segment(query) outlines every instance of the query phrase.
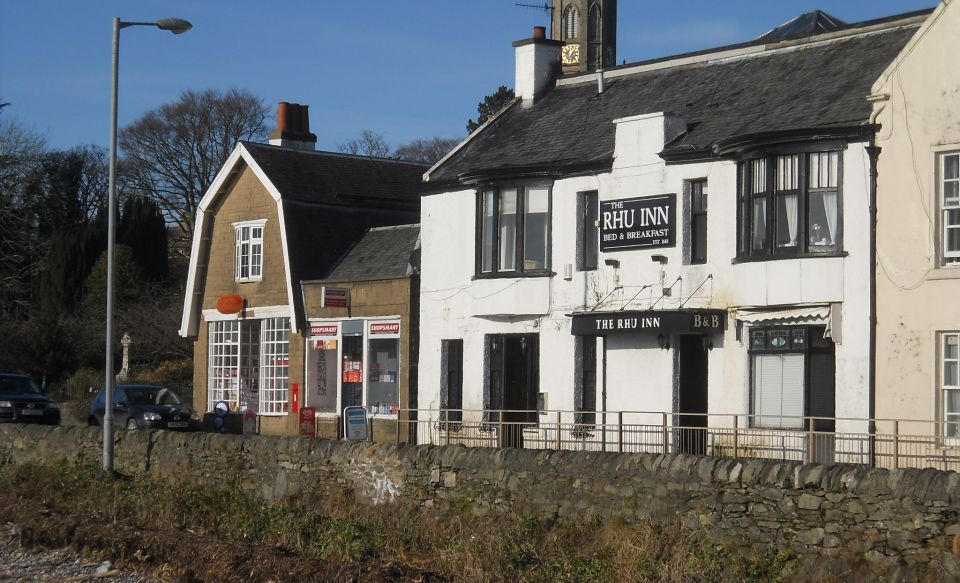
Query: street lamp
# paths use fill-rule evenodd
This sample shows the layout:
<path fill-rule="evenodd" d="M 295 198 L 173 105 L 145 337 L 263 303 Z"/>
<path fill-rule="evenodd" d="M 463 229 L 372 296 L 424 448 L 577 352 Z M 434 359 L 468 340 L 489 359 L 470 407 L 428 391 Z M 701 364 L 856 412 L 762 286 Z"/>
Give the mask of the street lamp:
<path fill-rule="evenodd" d="M 114 315 L 114 281 L 115 251 L 116 177 L 117 119 L 119 43 L 119 29 L 135 26 L 154 26 L 162 30 L 167 30 L 179 35 L 193 27 L 185 20 L 173 18 L 163 19 L 153 22 L 124 22 L 114 17 L 113 24 L 111 108 L 109 170 L 108 203 L 108 224 L 106 302 L 105 379 L 105 408 L 103 420 L 103 470 L 112 473 L 114 460 L 113 441 L 113 398 L 115 379 L 113 371 Z"/>

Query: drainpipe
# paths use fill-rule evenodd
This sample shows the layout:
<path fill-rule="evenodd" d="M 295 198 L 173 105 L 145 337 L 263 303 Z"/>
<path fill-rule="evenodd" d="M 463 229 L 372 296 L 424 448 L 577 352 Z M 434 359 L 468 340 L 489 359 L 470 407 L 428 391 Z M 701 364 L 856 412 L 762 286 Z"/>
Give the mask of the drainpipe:
<path fill-rule="evenodd" d="M 608 337 L 603 335 L 602 340 L 603 347 L 602 354 L 602 393 L 601 397 L 602 401 L 602 451 L 606 451 L 607 408 L 607 345 Z"/>
<path fill-rule="evenodd" d="M 869 467 L 875 467 L 876 455 L 875 439 L 876 429 L 875 419 L 876 415 L 877 329 L 877 295 L 876 291 L 878 262 L 877 257 L 877 220 L 878 216 L 877 199 L 877 182 L 878 170 L 877 165 L 881 148 L 876 145 L 877 119 L 889 99 L 889 94 L 874 94 L 867 97 L 868 101 L 875 105 L 869 121 L 869 143 L 866 149 L 870 161 L 869 190 L 869 210 L 870 222 L 869 245 L 870 266 L 869 281 L 869 337 L 868 360 L 869 378 L 868 382 L 869 452 Z"/>

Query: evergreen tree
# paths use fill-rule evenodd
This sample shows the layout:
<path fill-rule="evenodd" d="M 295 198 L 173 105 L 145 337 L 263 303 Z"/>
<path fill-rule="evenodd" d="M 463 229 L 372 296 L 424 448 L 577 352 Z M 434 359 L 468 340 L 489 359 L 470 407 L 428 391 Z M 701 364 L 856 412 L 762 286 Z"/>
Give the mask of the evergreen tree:
<path fill-rule="evenodd" d="M 169 270 L 167 247 L 167 230 L 166 223 L 159 207 L 155 202 L 143 197 L 132 197 L 125 203 L 120 222 L 117 239 L 119 243 L 130 248 L 134 260 L 144 277 L 149 281 L 162 281 L 167 277 Z"/>

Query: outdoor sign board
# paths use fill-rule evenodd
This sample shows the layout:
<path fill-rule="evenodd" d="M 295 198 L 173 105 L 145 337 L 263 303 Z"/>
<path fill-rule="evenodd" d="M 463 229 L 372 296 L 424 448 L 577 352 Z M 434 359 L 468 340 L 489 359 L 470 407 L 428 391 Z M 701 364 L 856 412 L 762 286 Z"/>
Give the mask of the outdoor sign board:
<path fill-rule="evenodd" d="M 573 335 L 584 335 L 603 336 L 626 333 L 648 333 L 668 335 L 674 333 L 700 333 L 707 334 L 721 332 L 725 329 L 727 315 L 725 310 L 707 309 L 691 309 L 689 310 L 664 310 L 595 312 L 572 315 L 571 331 Z"/>
<path fill-rule="evenodd" d="M 304 407 L 300 409 L 299 416 L 299 434 L 303 436 L 316 436 L 316 407 Z"/>
<path fill-rule="evenodd" d="M 395 321 L 393 322 L 371 322 L 369 325 L 369 331 L 370 335 L 395 335 L 399 334 L 400 328 L 400 322 Z"/>
<path fill-rule="evenodd" d="M 609 251 L 627 249 L 674 247 L 676 243 L 676 193 L 604 201 L 600 201 L 600 251 Z"/>
<path fill-rule="evenodd" d="M 313 324 L 310 328 L 310 337 L 323 336 L 337 336 L 339 329 L 337 324 Z"/>
<path fill-rule="evenodd" d="M 349 306 L 350 300 L 350 290 L 345 288 L 322 286 L 321 307 L 341 307 L 345 308 Z"/>
<path fill-rule="evenodd" d="M 345 407 L 343 413 L 344 431 L 344 435 L 347 440 L 356 441 L 367 441 L 369 438 L 369 428 L 367 415 L 365 407 L 361 406 Z"/>

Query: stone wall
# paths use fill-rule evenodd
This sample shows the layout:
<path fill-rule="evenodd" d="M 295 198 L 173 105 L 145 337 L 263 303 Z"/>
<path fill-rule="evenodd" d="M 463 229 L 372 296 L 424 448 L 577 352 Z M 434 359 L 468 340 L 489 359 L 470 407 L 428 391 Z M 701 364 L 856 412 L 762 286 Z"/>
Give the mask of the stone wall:
<path fill-rule="evenodd" d="M 351 443 L 305 438 L 147 432 L 117 433 L 116 468 L 125 473 L 147 475 L 157 479 L 190 479 L 215 482 L 240 473 L 242 485 L 268 501 L 307 490 L 352 488 L 359 499 L 373 503 L 410 503 L 443 510 L 466 508 L 478 515 L 507 510 L 578 520 L 615 517 L 626 520 L 679 520 L 687 527 L 702 531 L 710 541 L 729 544 L 771 544 L 800 553 L 862 558 L 880 567 L 941 564 L 943 576 L 960 574 L 954 551 L 960 543 L 960 473 L 931 470 L 872 470 L 852 467 L 671 455 L 519 450 Z M 100 431 L 92 428 L 0 425 L 0 455 L 16 462 L 85 456 L 100 460 Z"/>

